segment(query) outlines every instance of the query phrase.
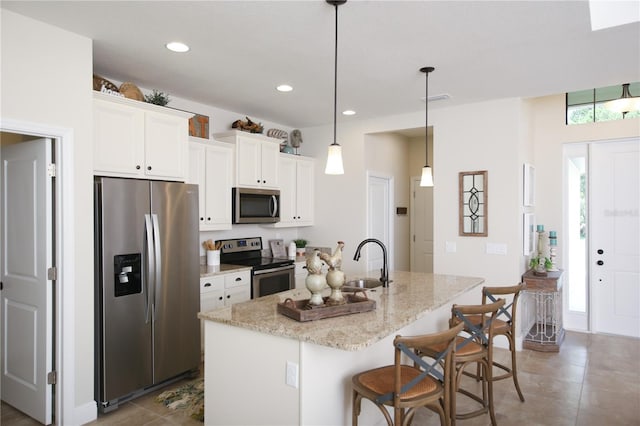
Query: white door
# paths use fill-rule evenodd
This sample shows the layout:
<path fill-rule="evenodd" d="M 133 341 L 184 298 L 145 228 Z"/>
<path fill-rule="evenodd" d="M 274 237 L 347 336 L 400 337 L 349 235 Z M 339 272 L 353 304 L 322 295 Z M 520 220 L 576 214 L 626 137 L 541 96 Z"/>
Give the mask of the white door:
<path fill-rule="evenodd" d="M 52 141 L 46 138 L 2 147 L 2 181 L 0 209 L 0 241 L 2 241 L 1 276 L 2 285 L 0 315 L 1 320 L 0 329 L 2 378 L 1 395 L 3 400 L 44 424 L 52 423 L 52 385 L 47 385 L 47 373 L 52 371 L 52 305 L 53 283 L 47 280 L 47 270 L 52 264 L 52 183 L 46 170 L 51 158 Z"/>
<path fill-rule="evenodd" d="M 413 272 L 433 272 L 433 187 L 420 187 L 420 178 L 414 178 L 412 182 L 411 216 L 410 269 Z"/>
<path fill-rule="evenodd" d="M 640 139 L 621 142 L 597 143 L 591 145 L 590 170 L 590 254 L 591 290 L 593 331 L 598 332 L 640 337 L 640 243 Z"/>
<path fill-rule="evenodd" d="M 369 175 L 368 182 L 368 223 L 367 238 L 376 238 L 386 245 L 389 261 L 388 269 L 391 270 L 393 249 L 391 245 L 392 237 L 390 208 L 392 204 L 392 178 Z M 369 243 L 366 247 L 367 271 L 380 270 L 383 266 L 383 253 L 381 248 Z"/>

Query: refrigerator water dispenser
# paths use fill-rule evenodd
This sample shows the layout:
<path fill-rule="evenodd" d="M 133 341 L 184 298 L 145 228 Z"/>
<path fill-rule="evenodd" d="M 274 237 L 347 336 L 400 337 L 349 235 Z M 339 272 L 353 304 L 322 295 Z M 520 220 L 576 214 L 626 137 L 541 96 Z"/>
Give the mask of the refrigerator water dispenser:
<path fill-rule="evenodd" d="M 125 296 L 132 294 L 137 294 L 142 292 L 142 284 L 141 263 L 142 257 L 140 253 L 133 254 L 115 255 L 114 258 L 114 287 L 115 297 Z"/>

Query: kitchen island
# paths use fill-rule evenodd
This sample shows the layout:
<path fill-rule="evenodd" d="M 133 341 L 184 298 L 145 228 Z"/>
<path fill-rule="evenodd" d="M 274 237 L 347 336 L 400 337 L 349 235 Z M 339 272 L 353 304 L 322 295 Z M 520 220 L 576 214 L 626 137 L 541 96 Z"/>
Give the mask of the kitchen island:
<path fill-rule="evenodd" d="M 277 313 L 277 304 L 288 298 L 296 300 L 309 299 L 310 293 L 305 289 L 290 290 L 221 309 L 198 314 L 205 322 L 205 425 L 342 425 L 351 423 L 351 376 L 359 371 L 393 363 L 393 340 L 396 335 L 411 335 L 435 332 L 447 328 L 452 304 L 476 304 L 481 300 L 481 278 L 396 271 L 390 274 L 393 281 L 388 288 L 380 287 L 367 291 L 368 297 L 377 303 L 374 311 L 306 322 L 299 322 Z M 372 404 L 364 403 L 360 417 L 362 424 L 376 424 L 384 419 Z"/>

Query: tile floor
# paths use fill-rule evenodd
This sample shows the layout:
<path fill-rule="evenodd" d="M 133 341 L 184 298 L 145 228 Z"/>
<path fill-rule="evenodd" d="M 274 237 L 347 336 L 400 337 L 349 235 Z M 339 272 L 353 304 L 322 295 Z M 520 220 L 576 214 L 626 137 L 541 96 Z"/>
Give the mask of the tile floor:
<path fill-rule="evenodd" d="M 526 401 L 520 403 L 511 380 L 498 381 L 494 387 L 496 419 L 499 426 L 522 425 L 530 426 L 537 425 L 561 426 L 568 425 L 593 426 L 616 425 L 640 425 L 640 340 L 613 336 L 584 334 L 568 332 L 559 353 L 548 353 L 525 350 L 518 353 L 518 366 L 520 382 Z M 92 425 L 203 425 L 178 411 L 173 411 L 154 401 L 155 396 L 162 391 L 157 391 L 125 404 L 116 411 L 98 418 Z M 33 425 L 39 424 L 2 402 L 0 422 L 2 426 Z M 414 420 L 413 425 L 438 425 L 440 420 L 428 410 L 424 409 L 419 412 Z M 489 415 L 485 415 L 472 419 L 457 421 L 460 426 L 490 425 Z M 496 349 L 496 360 L 505 361 L 509 358 L 508 350 Z M 465 406 L 466 402 L 459 398 L 461 411 Z"/>

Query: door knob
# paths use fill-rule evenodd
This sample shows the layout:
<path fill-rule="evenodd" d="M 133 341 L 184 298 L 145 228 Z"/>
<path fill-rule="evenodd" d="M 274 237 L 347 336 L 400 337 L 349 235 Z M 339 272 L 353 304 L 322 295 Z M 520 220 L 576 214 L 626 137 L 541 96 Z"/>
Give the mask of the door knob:
<path fill-rule="evenodd" d="M 597 265 L 601 266 L 605 263 L 601 260 L 599 260 L 595 263 L 597 263 Z"/>

